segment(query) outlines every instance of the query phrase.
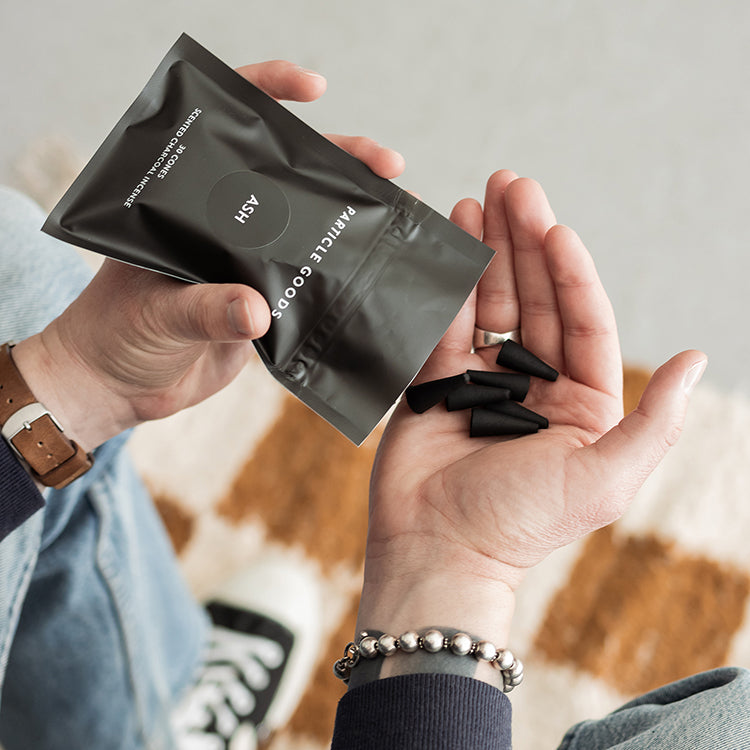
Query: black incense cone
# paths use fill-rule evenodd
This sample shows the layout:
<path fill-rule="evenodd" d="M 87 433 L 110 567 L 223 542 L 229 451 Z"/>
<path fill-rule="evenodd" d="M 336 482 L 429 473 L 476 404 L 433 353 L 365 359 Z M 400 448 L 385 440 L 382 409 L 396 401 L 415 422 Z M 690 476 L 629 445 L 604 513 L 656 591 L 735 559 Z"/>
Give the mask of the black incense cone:
<path fill-rule="evenodd" d="M 480 385 L 490 386 L 509 389 L 511 393 L 511 399 L 520 402 L 524 400 L 528 392 L 530 384 L 530 376 L 525 374 L 515 373 L 501 373 L 472 370 L 468 370 L 467 373 L 471 382 Z"/>
<path fill-rule="evenodd" d="M 514 401 L 509 400 L 488 405 L 486 408 L 505 415 L 522 419 L 536 423 L 541 429 L 545 429 L 549 427 L 549 421 L 544 417 Z"/>
<path fill-rule="evenodd" d="M 510 398 L 510 390 L 506 388 L 496 388 L 489 386 L 467 384 L 450 392 L 446 398 L 446 407 L 448 411 L 453 411 L 485 405 Z"/>
<path fill-rule="evenodd" d="M 481 437 L 532 434 L 537 432 L 539 427 L 536 423 L 515 417 L 502 414 L 487 408 L 473 408 L 471 414 L 470 437 Z"/>
<path fill-rule="evenodd" d="M 549 381 L 555 381 L 559 375 L 557 371 L 520 345 L 509 338 L 502 344 L 496 362 L 500 365 L 524 373 L 545 379 Z"/>
<path fill-rule="evenodd" d="M 405 392 L 406 402 L 415 413 L 422 413 L 442 401 L 453 390 L 467 384 L 468 376 L 463 372 L 462 374 L 422 383 L 418 385 L 408 387 Z"/>

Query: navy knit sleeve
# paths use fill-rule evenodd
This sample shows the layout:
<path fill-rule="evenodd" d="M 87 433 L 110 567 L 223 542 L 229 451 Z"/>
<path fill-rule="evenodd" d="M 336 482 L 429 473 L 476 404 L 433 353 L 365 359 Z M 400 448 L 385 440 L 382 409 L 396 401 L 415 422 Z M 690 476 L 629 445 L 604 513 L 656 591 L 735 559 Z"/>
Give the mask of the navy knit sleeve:
<path fill-rule="evenodd" d="M 511 703 L 501 691 L 481 681 L 449 674 L 417 674 L 393 677 L 368 683 L 348 691 L 339 703 L 331 750 L 484 750 L 511 750 Z"/>
<path fill-rule="evenodd" d="M 0 542 L 9 534 L 37 511 L 44 506 L 44 501 L 34 482 L 14 455 L 4 439 L 0 438 Z"/>

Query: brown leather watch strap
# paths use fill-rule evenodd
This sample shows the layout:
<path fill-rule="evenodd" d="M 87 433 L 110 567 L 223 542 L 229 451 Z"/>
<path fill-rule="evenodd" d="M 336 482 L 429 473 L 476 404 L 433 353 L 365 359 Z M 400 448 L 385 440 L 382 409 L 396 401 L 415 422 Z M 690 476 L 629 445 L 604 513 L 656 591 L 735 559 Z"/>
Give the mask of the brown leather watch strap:
<path fill-rule="evenodd" d="M 0 425 L 4 425 L 13 414 L 23 407 L 36 402 L 36 400 L 17 369 L 12 359 L 10 352 L 11 346 L 5 343 L 0 350 Z"/>
<path fill-rule="evenodd" d="M 93 458 L 65 435 L 62 428 L 52 415 L 36 399 L 13 362 L 10 344 L 4 344 L 0 349 L 0 429 L 13 450 L 28 466 L 33 476 L 44 485 L 60 489 L 83 474 L 93 465 Z"/>

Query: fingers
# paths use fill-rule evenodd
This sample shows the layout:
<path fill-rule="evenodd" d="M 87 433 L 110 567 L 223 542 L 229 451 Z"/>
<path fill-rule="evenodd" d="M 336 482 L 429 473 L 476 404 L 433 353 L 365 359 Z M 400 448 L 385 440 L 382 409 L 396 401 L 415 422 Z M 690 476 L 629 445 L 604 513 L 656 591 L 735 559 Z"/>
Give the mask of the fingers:
<path fill-rule="evenodd" d="M 502 170 L 490 176 L 485 195 L 483 241 L 497 251 L 495 257 L 478 285 L 476 307 L 476 325 L 486 330 L 504 332 L 520 328 L 524 346 L 576 381 L 611 394 L 620 394 L 622 370 L 614 315 L 591 258 L 577 235 L 566 227 L 556 226 L 554 214 L 540 185 L 534 180 L 519 178 L 510 170 Z"/>
<path fill-rule="evenodd" d="M 511 170 L 501 170 L 492 175 L 489 180 L 485 191 L 483 242 L 497 252 L 478 284 L 476 325 L 485 330 L 503 333 L 516 329 L 520 324 L 520 312 L 515 280 L 513 243 L 507 218 L 505 204 L 505 192 L 509 184 L 518 177 Z"/>
<path fill-rule="evenodd" d="M 438 346 L 443 350 L 457 351 L 465 355 L 470 349 L 472 344 L 476 315 L 476 292 L 473 292 L 464 304 Z M 481 205 L 473 199 L 465 199 L 456 204 L 450 215 L 450 220 L 476 238 L 480 238 L 483 230 L 483 213 Z"/>
<path fill-rule="evenodd" d="M 266 93 L 276 99 L 306 102 L 315 100 L 325 92 L 327 85 L 325 78 L 319 74 L 284 60 L 276 60 L 239 67 L 236 71 Z M 397 152 L 382 146 L 370 138 L 354 136 L 327 135 L 328 139 L 362 161 L 377 175 L 387 179 L 397 178 L 405 169 L 405 161 L 402 155 Z"/>
<path fill-rule="evenodd" d="M 238 284 L 195 284 L 175 291 L 174 299 L 167 300 L 162 309 L 164 320 L 162 324 L 165 331 L 175 339 L 185 341 L 204 341 L 229 342 L 255 339 L 265 334 L 270 326 L 270 311 L 264 298 L 254 289 Z"/>
<path fill-rule="evenodd" d="M 488 183 L 485 204 L 484 241 L 498 252 L 478 287 L 477 324 L 480 328 L 502 332 L 520 327 L 524 346 L 577 381 L 607 393 L 620 394 L 622 370 L 614 315 L 593 263 L 582 242 L 572 230 L 555 224 L 554 214 L 540 185 L 533 180 L 515 177 L 514 173 L 505 170 L 493 174 Z"/>
<path fill-rule="evenodd" d="M 613 521 L 623 512 L 637 490 L 678 439 L 683 427 L 690 393 L 704 372 L 707 360 L 703 353 L 691 350 L 677 355 L 656 371 L 643 394 L 638 407 L 595 443 L 582 450 L 581 458 L 585 475 L 593 479 L 598 476 L 602 481 L 599 490 L 603 495 L 598 514 L 600 525 Z"/>
<path fill-rule="evenodd" d="M 373 139 L 362 136 L 349 136 L 330 134 L 324 134 L 328 139 L 347 152 L 367 165 L 375 174 L 386 179 L 392 179 L 401 175 L 405 167 L 405 160 L 401 154 L 391 149 L 382 146 Z"/>
<path fill-rule="evenodd" d="M 238 68 L 237 72 L 270 96 L 277 99 L 306 102 L 319 98 L 326 91 L 327 83 L 324 77 L 285 60 L 275 60 L 248 65 Z"/>
<path fill-rule="evenodd" d="M 567 227 L 556 225 L 549 230 L 544 241 L 548 269 L 553 282 L 562 328 L 562 351 L 559 355 L 561 367 L 572 380 L 619 397 L 622 391 L 622 368 L 615 316 L 612 307 L 596 271 L 593 260 L 577 234 Z"/>
<path fill-rule="evenodd" d="M 534 180 L 523 178 L 513 181 L 505 190 L 505 204 L 514 252 L 515 281 L 520 309 L 520 325 L 523 345 L 556 368 L 561 366 L 562 349 L 561 345 L 562 327 L 555 294 L 555 287 L 547 265 L 544 242 L 547 232 L 555 223 L 554 214 L 540 185 Z"/>
<path fill-rule="evenodd" d="M 266 93 L 276 99 L 306 102 L 315 100 L 325 92 L 327 85 L 325 78 L 319 74 L 284 60 L 276 60 L 238 67 L 237 72 Z M 325 134 L 328 139 L 367 165 L 375 174 L 386 179 L 396 178 L 404 171 L 405 161 L 402 155 L 395 151 L 382 146 L 370 138 L 355 136 L 348 136 Z"/>
<path fill-rule="evenodd" d="M 463 199 L 455 205 L 450 215 L 450 220 L 462 229 L 476 238 L 481 238 L 483 227 L 483 212 L 482 207 L 476 200 L 470 199 Z"/>

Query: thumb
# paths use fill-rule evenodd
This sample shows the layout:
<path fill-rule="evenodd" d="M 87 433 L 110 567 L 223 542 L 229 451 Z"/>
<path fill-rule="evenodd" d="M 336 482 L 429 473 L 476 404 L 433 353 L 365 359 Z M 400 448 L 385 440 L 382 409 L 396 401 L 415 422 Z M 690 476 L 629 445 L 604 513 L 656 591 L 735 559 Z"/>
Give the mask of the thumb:
<path fill-rule="evenodd" d="M 608 477 L 611 518 L 607 522 L 616 519 L 626 508 L 635 493 L 679 438 L 684 424 L 690 394 L 705 370 L 708 358 L 702 353 L 692 349 L 676 355 L 656 371 L 649 382 L 636 409 L 595 443 L 583 450 L 590 454 L 585 457 L 586 464 L 592 459 L 598 464 L 598 473 Z"/>
<path fill-rule="evenodd" d="M 175 337 L 189 341 L 206 341 L 229 342 L 254 339 L 266 334 L 270 324 L 270 313 L 268 305 L 260 293 L 249 287 L 238 284 L 194 284 L 182 289 L 170 306 L 171 332 Z"/>

